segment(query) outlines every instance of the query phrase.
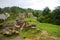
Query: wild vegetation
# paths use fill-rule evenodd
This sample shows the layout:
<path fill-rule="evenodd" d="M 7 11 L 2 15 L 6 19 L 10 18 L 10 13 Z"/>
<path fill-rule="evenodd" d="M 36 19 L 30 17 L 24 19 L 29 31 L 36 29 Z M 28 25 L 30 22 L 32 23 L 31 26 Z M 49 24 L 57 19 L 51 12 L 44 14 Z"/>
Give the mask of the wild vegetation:
<path fill-rule="evenodd" d="M 19 15 L 19 13 L 25 13 L 25 14 L 27 18 L 28 13 L 32 13 L 36 18 L 37 16 L 37 20 L 40 22 L 45 23 L 50 23 L 58 25 L 60 25 L 60 6 L 56 7 L 52 12 L 47 6 L 44 10 L 35 10 L 28 8 L 29 9 L 25 9 L 17 7 L 13 6 L 15 7 L 10 7 L 0 8 L 0 13 L 8 13 L 12 16 L 10 17 L 13 18 Z"/>
<path fill-rule="evenodd" d="M 2 22 L 0 21 L 0 32 L 1 32 L 2 29 L 5 29 L 6 27 L 11 27 L 13 29 L 15 28 L 15 26 L 19 25 L 18 26 L 20 30 L 17 31 L 17 33 L 20 33 L 18 34 L 18 37 L 16 37 L 16 38 L 14 37 L 15 35 L 13 34 L 13 36 L 9 36 L 8 39 L 5 40 L 14 40 L 18 38 L 18 39 L 22 39 L 20 37 L 22 37 L 23 39 L 25 39 L 25 40 L 60 40 L 60 6 L 56 7 L 57 8 L 51 11 L 47 6 L 44 10 L 34 10 L 29 8 L 28 9 L 23 9 L 23 8 L 16 7 L 14 6 L 14 7 L 5 7 L 5 8 L 0 8 L 0 14 L 4 14 L 7 13 L 10 14 L 10 17 L 7 20 L 5 20 L 4 21 L 2 20 Z M 26 23 L 28 24 L 23 27 L 24 29 L 22 31 L 20 31 L 22 26 L 20 27 L 21 24 L 22 24 L 22 21 L 24 21 L 23 24 Z M 6 36 L 3 35 L 4 34 L 4 32 L 2 32 L 3 34 L 0 33 L 0 37 L 1 39 L 6 37 L 7 38 Z M 9 30 L 10 28 L 7 29 L 12 32 L 12 30 Z M 23 19 L 23 20 L 20 20 L 20 19 Z M 14 26 L 14 24 L 17 24 Z M 18 23 L 21 23 L 21 24 Z M 32 27 L 35 26 L 35 27 Z M 17 21 L 17 23 L 16 22 Z M 1 19 L 0 19 L 1 20 Z M 12 26 L 13 25 L 13 26 Z M 15 38 L 15 39 L 14 38 Z"/>

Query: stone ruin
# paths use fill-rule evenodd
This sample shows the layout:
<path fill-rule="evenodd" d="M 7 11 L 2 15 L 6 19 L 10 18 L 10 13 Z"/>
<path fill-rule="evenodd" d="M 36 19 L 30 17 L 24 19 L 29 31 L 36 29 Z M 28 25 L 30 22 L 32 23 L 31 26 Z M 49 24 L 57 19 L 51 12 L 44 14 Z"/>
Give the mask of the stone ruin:
<path fill-rule="evenodd" d="M 31 17 L 32 19 L 33 15 L 32 13 L 28 13 L 28 17 Z"/>
<path fill-rule="evenodd" d="M 36 25 L 35 24 L 29 25 L 29 23 L 23 19 L 19 19 L 17 20 L 13 23 L 3 23 L 3 27 L 4 27 L 1 31 L 0 33 L 4 35 L 10 35 L 15 34 L 19 34 L 19 32 L 27 28 L 29 28 L 36 29 Z"/>
<path fill-rule="evenodd" d="M 6 20 L 10 17 L 10 14 L 7 13 L 3 14 L 4 13 L 0 14 L 0 23 L 4 22 Z"/>
<path fill-rule="evenodd" d="M 35 24 L 29 25 L 29 23 L 25 20 L 23 19 L 25 18 L 24 14 L 21 13 L 16 21 L 12 23 L 9 23 L 5 22 L 2 24 L 3 28 L 0 32 L 1 34 L 9 36 L 9 35 L 18 34 L 19 34 L 19 32 L 24 30 L 27 29 L 28 31 L 29 28 L 36 29 L 37 29 Z"/>
<path fill-rule="evenodd" d="M 1 13 L 0 16 L 0 29 L 1 27 L 0 31 L 2 29 L 2 25 L 10 16 L 10 14 L 6 13 Z"/>
<path fill-rule="evenodd" d="M 38 18 L 34 16 L 33 13 L 28 13 L 28 18 L 32 18 L 36 19 Z"/>
<path fill-rule="evenodd" d="M 19 13 L 19 17 L 17 18 L 24 19 L 25 17 L 25 13 Z"/>
<path fill-rule="evenodd" d="M 10 14 L 7 13 L 3 14 L 4 13 L 0 14 L 0 20 L 5 20 L 10 17 Z"/>

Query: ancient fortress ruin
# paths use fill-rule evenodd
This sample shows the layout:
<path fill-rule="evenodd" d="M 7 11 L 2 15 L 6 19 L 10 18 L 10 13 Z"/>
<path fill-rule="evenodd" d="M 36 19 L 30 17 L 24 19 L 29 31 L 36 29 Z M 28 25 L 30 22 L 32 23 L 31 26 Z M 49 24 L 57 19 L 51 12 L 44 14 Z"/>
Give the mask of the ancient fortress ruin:
<path fill-rule="evenodd" d="M 30 29 L 28 28 L 37 29 L 35 24 L 33 24 L 29 25 L 28 21 L 24 20 L 24 14 L 22 14 L 18 17 L 20 18 L 16 20 L 12 23 L 8 23 L 6 22 L 2 24 L 2 27 L 4 27 L 0 32 L 0 34 L 6 35 L 19 34 L 19 32 L 26 29 L 26 30 Z M 5 14 L 1 14 L 5 17 L 3 20 L 6 20 L 9 16 L 10 15 L 6 16 Z"/>

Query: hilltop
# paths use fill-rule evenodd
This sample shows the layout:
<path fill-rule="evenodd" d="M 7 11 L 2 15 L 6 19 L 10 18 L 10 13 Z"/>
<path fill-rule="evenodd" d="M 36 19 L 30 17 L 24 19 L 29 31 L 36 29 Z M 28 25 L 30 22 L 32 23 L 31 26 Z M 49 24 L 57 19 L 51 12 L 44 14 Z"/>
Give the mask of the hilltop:
<path fill-rule="evenodd" d="M 28 29 L 28 31 L 24 31 L 24 30 L 20 32 L 20 34 L 18 36 L 21 37 L 26 40 L 38 40 L 36 39 L 45 40 L 60 40 L 59 37 L 60 39 L 60 26 L 51 24 L 43 23 L 38 22 L 36 19 L 32 18 L 26 18 L 23 20 L 26 20 L 31 26 L 31 24 L 35 24 L 38 30 L 41 30 L 39 31 L 38 31 L 35 29 L 36 30 L 32 29 Z M 11 40 L 13 39 L 16 38 L 14 37 L 11 38 L 10 36 L 9 40 L 10 38 Z M 10 20 L 9 19 L 9 21 L 10 21 Z M 33 32 L 34 32 L 34 33 L 33 34 Z M 19 37 L 17 37 L 17 38 L 18 38 Z"/>

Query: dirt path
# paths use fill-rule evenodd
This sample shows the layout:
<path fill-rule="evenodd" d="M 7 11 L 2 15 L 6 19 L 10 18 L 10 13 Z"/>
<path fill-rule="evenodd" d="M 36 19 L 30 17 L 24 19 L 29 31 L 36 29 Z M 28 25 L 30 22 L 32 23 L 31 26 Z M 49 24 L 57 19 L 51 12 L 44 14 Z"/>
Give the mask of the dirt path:
<path fill-rule="evenodd" d="M 25 40 L 19 36 L 13 39 L 10 40 Z"/>
<path fill-rule="evenodd" d="M 36 36 L 36 40 L 42 39 L 41 38 L 41 37 L 46 38 L 44 39 L 51 38 L 55 40 L 60 40 L 60 38 L 54 36 L 50 36 L 48 32 L 44 30 L 42 30 L 41 34 L 40 34 Z"/>
<path fill-rule="evenodd" d="M 35 39 L 36 40 L 38 40 L 42 37 L 47 37 L 48 36 L 48 32 L 44 30 L 42 30 L 41 34 L 38 34 Z"/>
<path fill-rule="evenodd" d="M 6 37 L 2 37 L 4 38 L 0 38 L 0 40 L 8 40 L 8 38 Z"/>
<path fill-rule="evenodd" d="M 49 40 L 49 38 L 52 39 L 56 40 L 60 40 L 60 38 L 54 36 L 50 36 L 48 32 L 44 30 L 42 30 L 42 32 L 37 35 L 34 39 L 27 38 L 24 40 L 40 40 L 42 38 L 46 39 L 44 40 Z"/>
<path fill-rule="evenodd" d="M 13 38 L 12 39 L 7 37 L 0 38 L 0 40 L 22 40 L 24 39 L 19 36 Z"/>
<path fill-rule="evenodd" d="M 42 31 L 42 32 L 37 35 L 34 39 L 27 38 L 24 40 L 38 40 L 42 37 L 44 36 L 44 37 L 48 36 L 48 32 L 43 30 Z"/>

